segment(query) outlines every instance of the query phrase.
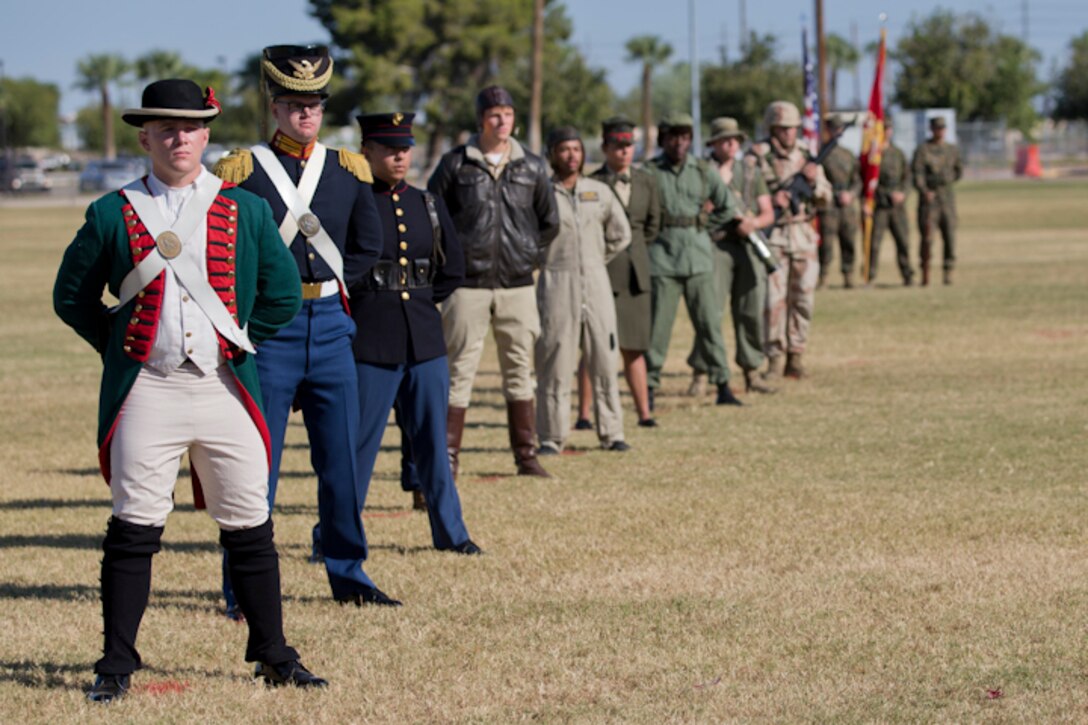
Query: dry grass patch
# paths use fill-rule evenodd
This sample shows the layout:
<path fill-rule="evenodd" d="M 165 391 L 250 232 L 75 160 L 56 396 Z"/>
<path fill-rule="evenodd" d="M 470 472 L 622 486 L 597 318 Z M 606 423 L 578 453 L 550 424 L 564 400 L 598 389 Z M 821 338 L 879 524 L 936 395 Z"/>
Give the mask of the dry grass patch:
<path fill-rule="evenodd" d="M 1088 716 L 1088 587 L 1084 548 L 1088 326 L 1088 184 L 1079 182 L 962 185 L 959 271 L 955 287 L 899 288 L 890 240 L 885 242 L 879 285 L 869 290 L 820 292 L 808 365 L 812 378 L 730 411 L 683 397 L 691 326 L 678 322 L 655 431 L 636 428 L 628 407 L 629 454 L 601 453 L 591 433 L 571 433 L 575 454 L 546 460 L 556 478 L 544 481 L 513 478 L 494 354 L 488 351 L 468 419 L 460 489 L 469 529 L 488 555 L 470 560 L 430 550 L 429 529 L 397 485 L 397 435 L 391 431 L 363 514 L 373 551 L 367 570 L 380 586 L 407 602 L 401 611 L 341 609 L 330 602 L 323 570 L 305 561 L 316 508 L 303 427 L 291 426 L 276 524 L 282 561 L 288 634 L 312 669 L 333 681 L 329 692 L 267 691 L 254 685 L 241 658 L 246 633 L 220 616 L 214 523 L 193 508 L 184 477 L 155 570 L 154 594 L 140 637 L 148 669 L 137 675 L 134 696 L 107 711 L 82 702 L 99 645 L 98 548 L 110 506 L 97 472 L 93 441 L 98 369 L 97 356 L 53 318 L 48 295 L 60 253 L 81 220 L 81 209 L 0 209 L 0 235 L 7 251 L 0 292 L 0 382 L 6 413 L 1 423 L 0 545 L 5 559 L 0 580 L 0 721 L 491 722 L 966 722 L 1084 721 Z"/>

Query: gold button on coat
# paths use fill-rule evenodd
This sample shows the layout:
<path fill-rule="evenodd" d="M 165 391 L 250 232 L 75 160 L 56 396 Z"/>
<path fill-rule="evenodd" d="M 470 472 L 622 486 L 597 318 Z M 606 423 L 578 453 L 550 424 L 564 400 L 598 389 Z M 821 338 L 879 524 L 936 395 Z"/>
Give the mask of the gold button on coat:
<path fill-rule="evenodd" d="M 410 295 L 408 291 L 402 291 L 401 296 L 402 300 L 408 300 L 410 299 Z"/>
<path fill-rule="evenodd" d="M 398 231 L 402 233 L 406 232 L 407 228 L 405 224 L 402 223 L 398 225 Z"/>

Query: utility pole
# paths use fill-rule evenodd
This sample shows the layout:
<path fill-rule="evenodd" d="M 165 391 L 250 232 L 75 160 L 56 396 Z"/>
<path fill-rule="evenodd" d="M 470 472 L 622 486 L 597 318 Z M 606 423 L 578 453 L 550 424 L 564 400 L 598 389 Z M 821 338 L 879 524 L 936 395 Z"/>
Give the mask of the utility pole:
<path fill-rule="evenodd" d="M 542 146 L 542 91 L 543 81 L 542 77 L 544 34 L 544 0 L 534 0 L 534 10 L 532 34 L 532 55 L 529 133 L 529 145 L 532 153 L 540 155 Z"/>
<path fill-rule="evenodd" d="M 817 71 L 818 103 L 821 116 L 829 110 L 827 104 L 826 45 L 825 39 L 823 7 L 823 0 L 814 0 L 815 4 L 816 33 L 817 37 Z M 819 123 L 822 128 L 823 119 L 819 118 Z"/>
<path fill-rule="evenodd" d="M 693 134 L 692 143 L 694 152 L 698 154 L 701 150 L 701 104 L 699 84 L 699 71 L 697 51 L 696 21 L 695 0 L 689 0 L 689 29 L 690 63 L 691 93 L 692 99 L 691 104 L 693 123 Z"/>

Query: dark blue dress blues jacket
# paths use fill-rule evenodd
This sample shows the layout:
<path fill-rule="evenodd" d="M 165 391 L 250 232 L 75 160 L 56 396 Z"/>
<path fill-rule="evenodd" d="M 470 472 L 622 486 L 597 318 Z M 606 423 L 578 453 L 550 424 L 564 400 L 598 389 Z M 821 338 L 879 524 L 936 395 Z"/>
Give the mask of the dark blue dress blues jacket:
<path fill-rule="evenodd" d="M 370 184 L 361 182 L 339 163 L 338 151 L 325 148 L 326 159 L 315 195 L 310 207 L 345 259 L 345 278 L 348 274 L 347 259 L 351 258 L 355 274 L 365 274 L 377 259 L 381 244 L 378 217 Z M 335 279 L 332 270 L 299 233 L 291 245 L 290 250 L 298 266 L 302 282 L 319 282 Z M 254 162 L 252 174 L 239 186 L 264 198 L 270 205 L 277 225 L 281 223 L 286 213 L 286 207 L 271 181 L 259 163 Z M 298 184 L 306 162 L 273 147 L 274 151 L 293 183 Z"/>
<path fill-rule="evenodd" d="M 442 231 L 442 254 L 437 256 L 432 286 L 401 290 L 373 290 L 362 287 L 365 276 L 354 263 L 345 267 L 345 276 L 351 297 L 350 305 L 358 330 L 353 345 L 356 361 L 383 365 L 423 362 L 446 354 L 440 315 L 435 305 L 448 297 L 462 283 L 464 274 L 464 255 L 454 225 L 441 198 L 435 197 L 437 211 Z M 394 188 L 375 178 L 373 193 L 384 241 L 380 258 L 394 263 L 399 270 L 403 258 L 411 269 L 413 260 L 431 260 L 434 243 L 433 229 L 422 191 L 401 182 Z"/>

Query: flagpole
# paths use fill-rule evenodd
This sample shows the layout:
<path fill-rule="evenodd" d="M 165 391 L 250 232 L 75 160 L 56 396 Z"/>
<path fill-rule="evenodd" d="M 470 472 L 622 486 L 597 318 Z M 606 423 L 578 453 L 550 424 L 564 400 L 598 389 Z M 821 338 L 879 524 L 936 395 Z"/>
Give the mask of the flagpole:
<path fill-rule="evenodd" d="M 883 92 L 884 70 L 886 59 L 886 13 L 880 13 L 881 27 L 875 74 L 870 98 L 869 109 L 864 127 L 860 162 L 863 187 L 862 212 L 863 234 L 862 265 L 863 282 L 867 285 L 870 281 L 872 242 L 876 196 L 885 137 L 884 128 L 884 111 Z"/>

